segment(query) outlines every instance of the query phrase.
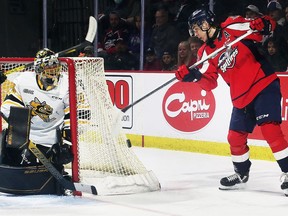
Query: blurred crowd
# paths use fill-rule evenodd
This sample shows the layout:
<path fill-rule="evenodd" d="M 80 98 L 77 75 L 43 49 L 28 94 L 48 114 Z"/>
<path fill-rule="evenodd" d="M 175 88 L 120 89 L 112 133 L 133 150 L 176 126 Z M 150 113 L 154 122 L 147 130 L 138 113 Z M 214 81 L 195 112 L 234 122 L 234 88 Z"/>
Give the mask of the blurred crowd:
<path fill-rule="evenodd" d="M 188 19 L 192 12 L 201 7 L 201 3 L 188 0 L 154 0 L 150 5 L 150 10 L 145 12 L 145 16 L 141 15 L 141 0 L 114 0 L 115 4 L 108 8 L 99 15 L 98 20 L 98 33 L 97 56 L 105 58 L 105 70 L 139 70 L 139 62 L 141 38 L 144 38 L 144 65 L 143 70 L 165 71 L 174 70 L 180 65 L 186 64 L 188 66 L 193 65 L 197 59 L 197 52 L 203 43 L 198 38 L 189 35 L 188 26 Z M 260 12 L 259 8 L 264 8 L 253 4 L 249 4 L 244 6 L 243 14 L 237 14 L 250 19 L 254 19 L 265 15 L 269 15 L 277 22 L 277 26 L 273 34 L 267 37 L 258 47 L 271 63 L 277 72 L 282 72 L 287 71 L 288 61 L 288 1 L 272 0 L 268 0 L 264 10 Z M 144 23 L 144 34 L 141 36 L 141 26 L 142 20 Z M 90 46 L 88 55 L 93 56 L 93 50 Z M 85 56 L 85 50 L 80 54 Z M 144 21 L 140 18 L 144 17 Z"/>

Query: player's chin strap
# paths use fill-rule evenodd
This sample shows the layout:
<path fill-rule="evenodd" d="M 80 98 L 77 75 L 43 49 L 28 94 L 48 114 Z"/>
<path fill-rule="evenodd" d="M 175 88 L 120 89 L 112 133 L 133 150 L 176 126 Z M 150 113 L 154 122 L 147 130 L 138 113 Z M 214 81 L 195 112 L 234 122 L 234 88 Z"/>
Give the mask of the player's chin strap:
<path fill-rule="evenodd" d="M 209 37 L 209 31 L 211 28 L 211 27 L 206 31 L 207 39 L 206 43 L 210 48 L 214 48 L 216 47 L 214 43 L 214 41 L 218 36 L 221 30 L 220 28 L 215 28 L 215 32 L 213 33 L 212 37 Z"/>

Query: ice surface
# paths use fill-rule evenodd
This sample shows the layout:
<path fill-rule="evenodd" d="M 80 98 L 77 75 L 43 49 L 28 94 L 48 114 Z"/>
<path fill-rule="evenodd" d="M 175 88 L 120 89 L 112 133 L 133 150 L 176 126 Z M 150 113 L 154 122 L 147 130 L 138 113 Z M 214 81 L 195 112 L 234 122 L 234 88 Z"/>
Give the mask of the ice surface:
<path fill-rule="evenodd" d="M 46 215 L 61 216 L 65 215 L 70 216 L 76 215 L 80 216 L 88 215 L 103 216 L 170 216 L 225 216 L 229 215 L 236 216 L 254 216 L 259 215 L 263 216 L 280 215 L 286 215 L 288 211 L 288 197 L 284 196 L 280 188 L 280 178 L 281 172 L 276 162 L 253 160 L 250 175 L 250 179 L 245 190 L 231 191 L 222 191 L 218 189 L 219 179 L 233 173 L 232 163 L 230 157 L 226 157 L 202 154 L 146 148 L 141 148 L 133 147 L 134 151 L 147 168 L 152 170 L 158 178 L 162 186 L 162 190 L 155 192 L 129 195 L 105 196 L 95 196 L 86 194 L 81 197 L 61 197 L 49 195 L 27 196 L 17 196 L 0 193 L 0 216 Z"/>

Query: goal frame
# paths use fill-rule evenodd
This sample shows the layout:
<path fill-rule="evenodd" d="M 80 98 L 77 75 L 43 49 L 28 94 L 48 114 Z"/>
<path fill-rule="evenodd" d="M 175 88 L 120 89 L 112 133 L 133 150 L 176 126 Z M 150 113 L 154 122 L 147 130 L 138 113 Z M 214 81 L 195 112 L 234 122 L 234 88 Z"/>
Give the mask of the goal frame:
<path fill-rule="evenodd" d="M 80 181 L 79 174 L 79 156 L 77 152 L 78 144 L 77 136 L 78 132 L 77 127 L 78 127 L 77 118 L 77 110 L 76 103 L 77 105 L 76 92 L 76 81 L 75 70 L 75 66 L 72 59 L 66 58 L 60 58 L 60 61 L 62 61 L 66 62 L 68 69 L 69 89 L 69 97 L 70 117 L 70 125 L 71 133 L 72 151 L 74 159 L 73 158 L 72 165 L 72 178 L 73 182 L 78 182 Z M 73 73 L 69 72 L 73 70 Z"/>
<path fill-rule="evenodd" d="M 63 67 L 62 71 L 68 75 L 69 90 L 70 122 L 73 159 L 72 163 L 64 167 L 71 168 L 72 181 L 75 183 L 96 185 L 98 195 L 109 195 L 139 193 L 160 190 L 161 186 L 153 171 L 147 169 L 134 152 L 128 147 L 126 134 L 122 130 L 120 115 L 121 111 L 117 109 L 113 106 L 105 75 L 103 58 L 91 57 L 86 57 L 82 58 L 72 57 L 65 58 L 61 57 L 60 61 Z M 27 64 L 32 65 L 27 68 L 8 75 L 8 80 L 2 84 L 0 94 L 1 98 L 0 105 L 4 99 L 2 90 L 6 95 L 13 85 L 13 80 L 20 73 L 26 71 L 34 72 L 34 68 L 32 64 L 34 58 L 0 58 L 0 69 L 7 70 Z M 0 130 L 3 125 L 7 127 L 1 118 Z M 91 106 L 86 115 L 81 109 L 86 110 Z M 97 106 L 97 109 L 92 108 Z"/>
<path fill-rule="evenodd" d="M 73 182 L 78 182 L 80 181 L 79 174 L 79 159 L 77 151 L 78 146 L 77 142 L 77 133 L 78 133 L 77 129 L 78 125 L 77 120 L 77 110 L 76 103 L 77 105 L 76 92 L 76 84 L 75 67 L 72 59 L 68 58 L 62 58 L 64 57 L 60 58 L 59 58 L 61 62 L 66 64 L 68 69 L 69 89 L 69 95 L 70 117 L 71 138 L 72 146 L 72 151 L 74 159 L 73 158 L 72 167 L 72 178 Z M 15 58 L 11 57 L 7 58 L 4 57 L 0 58 L 0 63 L 6 62 L 9 63 L 15 62 L 19 63 L 28 64 L 34 61 L 34 58 L 18 58 L 20 57 Z M 4 130 L 2 126 L 3 120 L 1 117 L 0 131 Z M 2 99 L 2 90 L 0 90 L 0 96 Z M 2 104 L 2 100 L 0 100 L 0 107 Z"/>

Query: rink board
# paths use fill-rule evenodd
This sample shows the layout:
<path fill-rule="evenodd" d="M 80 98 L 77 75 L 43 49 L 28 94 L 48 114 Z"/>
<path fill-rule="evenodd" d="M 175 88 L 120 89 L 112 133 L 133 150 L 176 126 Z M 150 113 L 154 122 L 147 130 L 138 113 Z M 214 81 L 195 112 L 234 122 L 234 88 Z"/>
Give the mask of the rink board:
<path fill-rule="evenodd" d="M 195 83 L 182 83 L 175 81 L 165 86 L 146 98 L 142 100 L 124 113 L 122 119 L 122 125 L 132 142 L 132 145 L 157 148 L 196 152 L 220 155 L 229 155 L 229 147 L 226 140 L 232 107 L 229 92 L 229 88 L 220 76 L 218 82 L 218 87 L 211 92 L 205 92 Z M 168 72 L 140 72 L 106 71 L 106 77 L 109 90 L 114 106 L 121 110 L 130 104 L 132 104 L 163 84 L 174 78 L 174 73 Z M 251 157 L 257 159 L 274 160 L 272 155 L 257 126 L 254 131 L 249 137 L 249 144 L 251 151 Z M 288 92 L 283 90 L 288 88 L 288 75 L 284 73 L 278 73 L 281 83 L 282 93 L 283 97 L 282 104 L 282 118 L 283 122 L 281 126 L 286 137 L 288 137 Z"/>

